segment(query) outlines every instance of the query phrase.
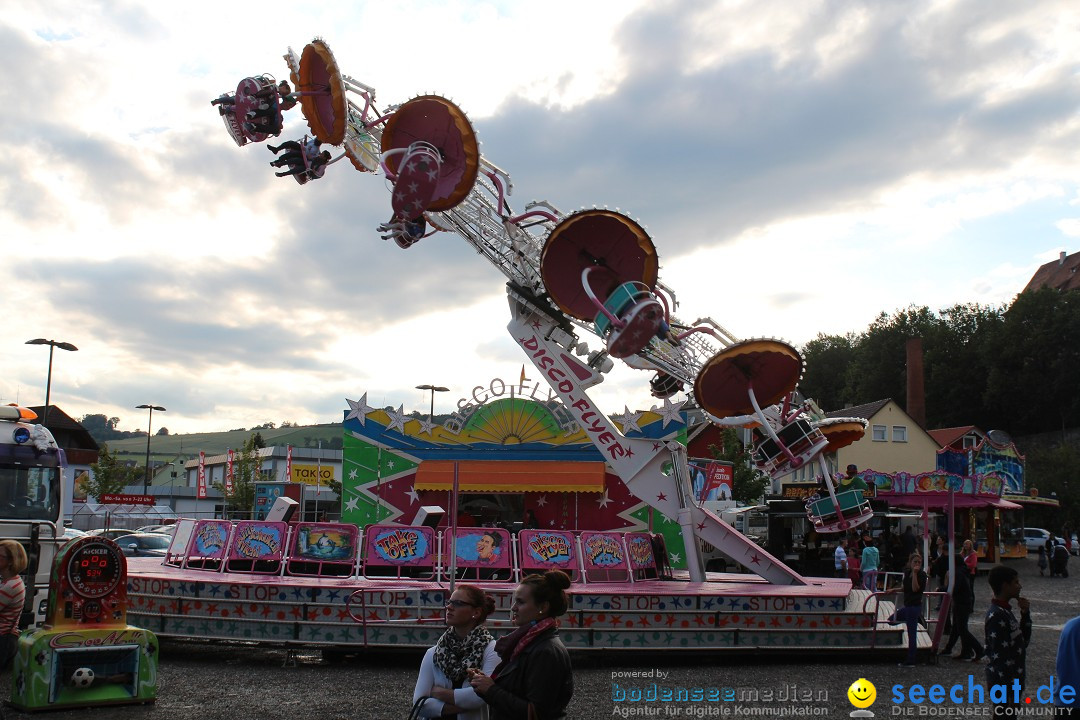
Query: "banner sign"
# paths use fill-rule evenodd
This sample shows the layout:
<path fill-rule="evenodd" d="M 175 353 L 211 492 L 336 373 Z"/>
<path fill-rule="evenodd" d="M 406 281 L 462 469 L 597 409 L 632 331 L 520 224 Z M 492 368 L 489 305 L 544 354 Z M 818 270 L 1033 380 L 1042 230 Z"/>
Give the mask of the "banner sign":
<path fill-rule="evenodd" d="M 321 466 L 317 465 L 297 464 L 291 467 L 291 473 L 289 477 L 292 482 L 303 483 L 311 485 L 328 486 L 334 481 L 334 470 L 333 466 L 327 465 Z"/>
<path fill-rule="evenodd" d="M 229 553 L 229 560 L 279 560 L 283 557 L 285 540 L 287 531 L 287 524 L 282 522 L 238 521 L 235 527 Z"/>
<path fill-rule="evenodd" d="M 227 495 L 231 495 L 233 491 L 234 471 L 234 454 L 232 449 L 230 447 L 227 454 L 227 464 L 225 481 L 224 486 Z"/>
<path fill-rule="evenodd" d="M 499 528 L 458 528 L 456 532 L 456 558 L 458 567 L 488 567 L 511 568 L 510 553 L 510 534 L 507 530 Z"/>
<path fill-rule="evenodd" d="M 408 527 L 377 525 L 366 528 L 366 564 L 371 565 L 391 566 L 414 565 L 432 565 L 434 560 L 434 530 L 428 527 Z"/>
<path fill-rule="evenodd" d="M 734 478 L 733 463 L 725 461 L 715 461 L 703 459 L 690 459 L 689 464 L 695 498 L 700 502 L 733 499 L 733 486 Z"/>
<path fill-rule="evenodd" d="M 292 559 L 322 562 L 338 562 L 349 563 L 355 558 L 358 534 L 358 528 L 352 524 L 329 523 L 302 523 L 296 526 L 292 555 Z"/>
<path fill-rule="evenodd" d="M 603 532 L 587 532 L 581 532 L 582 553 L 586 571 L 593 570 L 628 569 L 628 566 L 621 536 L 617 533 Z"/>
<path fill-rule="evenodd" d="M 288 444 L 287 448 L 286 467 L 285 475 L 286 479 L 291 480 L 292 474 L 292 446 Z"/>
<path fill-rule="evenodd" d="M 147 505 L 151 506 L 155 504 L 155 498 L 151 495 L 108 494 L 103 494 L 99 500 L 100 504 L 118 504 Z"/>
<path fill-rule="evenodd" d="M 207 496 L 207 483 L 205 463 L 205 453 L 200 450 L 197 475 L 197 499 L 205 499 Z"/>
<path fill-rule="evenodd" d="M 523 559 L 522 566 L 534 569 L 546 569 L 555 568 L 568 569 L 576 567 L 576 553 L 573 533 L 558 531 L 523 530 L 519 534 L 519 539 L 522 549 Z"/>

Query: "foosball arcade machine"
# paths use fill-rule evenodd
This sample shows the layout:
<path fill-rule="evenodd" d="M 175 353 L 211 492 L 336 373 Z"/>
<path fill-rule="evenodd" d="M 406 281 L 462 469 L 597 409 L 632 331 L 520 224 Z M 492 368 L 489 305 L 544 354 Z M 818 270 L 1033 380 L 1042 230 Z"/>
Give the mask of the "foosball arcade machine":
<path fill-rule="evenodd" d="M 43 627 L 20 636 L 13 672 L 11 705 L 20 710 L 31 711 L 105 705 L 148 703 L 156 699 L 158 655 L 158 642 L 153 632 L 127 625 L 126 559 L 118 545 L 107 539 L 93 536 L 80 538 L 65 545 L 57 555 L 51 574 L 48 610 Z"/>

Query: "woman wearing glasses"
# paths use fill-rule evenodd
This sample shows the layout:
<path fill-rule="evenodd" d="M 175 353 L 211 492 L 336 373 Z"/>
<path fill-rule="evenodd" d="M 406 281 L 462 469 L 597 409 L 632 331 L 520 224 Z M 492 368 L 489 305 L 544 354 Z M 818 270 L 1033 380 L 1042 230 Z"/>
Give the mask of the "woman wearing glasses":
<path fill-rule="evenodd" d="M 555 570 L 525 577 L 515 591 L 510 618 L 519 629 L 495 642 L 501 661 L 493 672 L 477 670 L 470 671 L 472 685 L 491 709 L 491 720 L 553 720 L 565 717 L 565 710 L 573 694 L 572 671 L 568 653 L 558 634 L 556 619 L 568 610 L 567 590 L 571 581 L 563 571 Z"/>
<path fill-rule="evenodd" d="M 24 607 L 25 587 L 19 574 L 25 570 L 28 561 L 25 550 L 19 542 L 9 539 L 0 541 L 0 670 L 6 669 L 16 653 L 19 634 L 19 620 Z"/>
<path fill-rule="evenodd" d="M 426 652 L 422 662 L 413 697 L 414 704 L 421 698 L 428 697 L 421 708 L 420 717 L 429 718 L 455 715 L 460 720 L 487 720 L 487 707 L 468 682 L 468 669 L 483 668 L 484 672 L 490 672 L 498 662 L 493 638 L 484 625 L 485 620 L 495 609 L 494 600 L 480 589 L 471 585 L 458 585 L 446 604 L 445 617 L 448 628 L 435 645 Z"/>

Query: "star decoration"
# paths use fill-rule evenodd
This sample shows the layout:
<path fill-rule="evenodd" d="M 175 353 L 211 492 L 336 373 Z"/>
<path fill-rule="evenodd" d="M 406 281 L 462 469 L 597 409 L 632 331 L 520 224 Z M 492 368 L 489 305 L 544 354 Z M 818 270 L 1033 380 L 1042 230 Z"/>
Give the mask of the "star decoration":
<path fill-rule="evenodd" d="M 599 508 L 606 508 L 612 501 L 608 496 L 608 492 L 606 488 L 603 492 L 601 497 L 597 500 Z"/>
<path fill-rule="evenodd" d="M 631 412 L 625 404 L 622 416 L 614 416 L 619 419 L 622 426 L 622 430 L 624 434 L 628 433 L 632 430 L 642 432 L 638 424 L 643 413 L 639 412 Z"/>
<path fill-rule="evenodd" d="M 399 405 L 399 407 L 396 411 L 392 410 L 386 412 L 390 421 L 386 428 L 389 431 L 397 427 L 400 433 L 404 434 L 404 425 L 407 419 L 403 411 L 403 405 Z"/>
<path fill-rule="evenodd" d="M 540 320 L 536 318 L 534 318 L 534 320 L 529 324 L 536 330 L 540 330 L 542 326 Z"/>
<path fill-rule="evenodd" d="M 542 495 L 537 499 L 536 503 L 538 507 L 543 507 L 547 505 L 546 495 Z"/>
<path fill-rule="evenodd" d="M 704 530 L 706 525 L 703 521 L 697 525 L 697 529 L 700 530 Z"/>
<path fill-rule="evenodd" d="M 350 510 L 354 511 L 358 509 L 357 505 L 359 498 L 358 496 L 347 501 L 345 505 L 346 510 Z"/>
<path fill-rule="evenodd" d="M 671 561 L 673 564 L 677 564 L 681 562 L 681 554 L 677 553 L 671 553 L 670 556 Z"/>
<path fill-rule="evenodd" d="M 432 432 L 436 426 L 430 419 L 422 419 L 418 422 L 420 423 L 420 428 L 419 433 L 432 435 Z"/>
<path fill-rule="evenodd" d="M 356 418 L 363 427 L 365 425 L 366 415 L 376 409 L 367 405 L 367 401 L 368 393 L 365 392 L 361 399 L 358 401 L 347 399 L 350 409 L 349 413 L 345 416 L 345 421 Z"/>
<path fill-rule="evenodd" d="M 348 476 L 350 480 L 354 480 L 357 478 L 358 474 L 357 470 L 355 468 L 350 471 Z"/>
<path fill-rule="evenodd" d="M 405 494 L 411 499 L 411 503 L 418 503 L 419 501 L 418 494 L 414 487 Z"/>
<path fill-rule="evenodd" d="M 660 502 L 666 501 L 666 495 L 662 493 L 661 493 L 657 495 L 657 501 Z"/>
<path fill-rule="evenodd" d="M 663 417 L 662 427 L 666 428 L 669 422 L 673 422 L 677 424 L 684 424 L 680 411 L 682 407 L 686 402 L 686 399 L 676 404 L 671 402 L 669 398 L 665 398 L 663 408 L 653 408 L 653 410 L 659 413 Z"/>

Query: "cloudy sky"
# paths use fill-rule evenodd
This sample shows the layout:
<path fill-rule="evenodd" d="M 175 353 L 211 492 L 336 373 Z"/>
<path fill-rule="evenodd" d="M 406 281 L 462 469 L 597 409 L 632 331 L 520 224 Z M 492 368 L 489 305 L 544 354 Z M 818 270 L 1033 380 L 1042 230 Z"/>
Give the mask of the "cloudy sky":
<path fill-rule="evenodd" d="M 306 187 L 273 176 L 265 147 L 235 147 L 208 101 L 254 73 L 288 76 L 281 54 L 321 35 L 346 73 L 376 88 L 379 108 L 428 92 L 449 96 L 470 114 L 485 156 L 513 176 L 513 208 L 544 198 L 565 212 L 589 205 L 617 206 L 646 225 L 661 255 L 661 279 L 678 293 L 682 319 L 711 316 L 739 337 L 776 336 L 801 344 L 821 333 L 860 331 L 882 310 L 1010 301 L 1039 265 L 1080 246 L 1080 5 L 1062 0 L 651 2 L 613 1 L 261 3 L 0 1 L 0 57 L 8 71 L 0 90 L 0 284 L 4 288 L 0 401 L 43 404 L 48 350 L 22 343 L 36 336 L 68 341 L 80 349 L 54 358 L 52 400 L 74 416 L 99 412 L 120 417 L 122 429 L 145 428 L 144 402 L 169 408 L 153 419 L 175 432 L 230 429 L 266 422 L 339 422 L 346 397 L 425 411 L 429 397 L 413 386 L 431 382 L 452 388 L 436 397 L 436 412 L 446 412 L 474 386 L 519 375 L 523 358 L 507 334 L 504 278 L 456 236 L 439 234 L 403 252 L 374 230 L 391 212 L 385 181 L 340 163 Z M 594 394 L 609 411 L 650 407 L 646 374 L 621 367 Z M 299 137 L 307 128 L 298 109 L 289 113 L 284 137 Z"/>

